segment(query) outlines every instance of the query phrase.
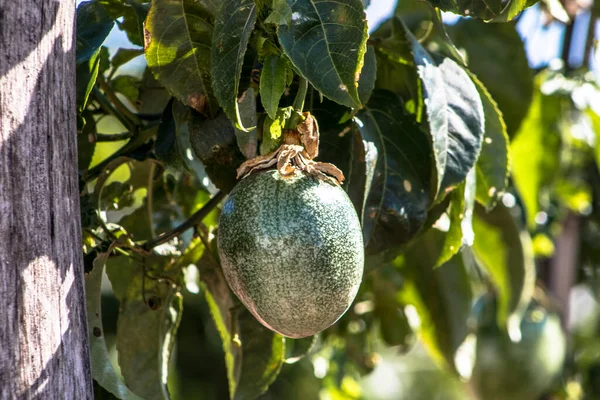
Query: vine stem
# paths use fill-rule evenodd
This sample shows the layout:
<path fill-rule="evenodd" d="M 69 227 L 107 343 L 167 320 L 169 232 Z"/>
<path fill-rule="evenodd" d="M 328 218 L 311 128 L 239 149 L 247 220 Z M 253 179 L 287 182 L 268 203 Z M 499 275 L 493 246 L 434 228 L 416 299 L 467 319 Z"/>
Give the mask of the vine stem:
<path fill-rule="evenodd" d="M 226 195 L 223 191 L 218 191 L 204 206 L 184 222 L 170 231 L 165 232 L 150 240 L 143 245 L 144 250 L 148 251 L 155 247 L 168 241 L 181 234 L 187 230 L 192 228 L 205 218 L 221 201 Z"/>

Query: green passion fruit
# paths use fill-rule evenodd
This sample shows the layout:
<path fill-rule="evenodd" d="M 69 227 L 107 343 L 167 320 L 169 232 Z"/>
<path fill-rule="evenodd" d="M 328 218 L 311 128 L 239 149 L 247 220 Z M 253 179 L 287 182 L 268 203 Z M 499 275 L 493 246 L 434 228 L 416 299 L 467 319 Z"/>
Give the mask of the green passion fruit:
<path fill-rule="evenodd" d="M 478 318 L 476 360 L 471 379 L 471 385 L 480 398 L 486 400 L 530 400 L 537 399 L 551 388 L 552 384 L 562 370 L 566 348 L 566 339 L 562 329 L 559 316 L 546 310 L 535 300 L 530 303 L 521 324 L 521 341 L 513 342 L 505 331 L 495 325 L 495 305 L 492 300 L 484 299 Z"/>
<path fill-rule="evenodd" d="M 341 187 L 297 170 L 290 177 L 284 177 L 276 169 L 252 174 L 241 180 L 233 189 L 224 204 L 219 223 L 218 248 L 224 274 L 231 288 L 241 301 L 263 325 L 287 337 L 300 338 L 314 335 L 336 322 L 345 312 L 354 300 L 362 279 L 364 262 L 364 251 L 361 226 L 352 202 Z"/>

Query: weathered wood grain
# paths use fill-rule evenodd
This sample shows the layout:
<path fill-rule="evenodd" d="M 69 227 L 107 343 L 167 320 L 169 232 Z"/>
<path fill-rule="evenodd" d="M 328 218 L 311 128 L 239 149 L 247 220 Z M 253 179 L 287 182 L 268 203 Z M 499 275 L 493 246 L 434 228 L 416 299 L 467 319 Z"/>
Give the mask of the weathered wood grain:
<path fill-rule="evenodd" d="M 75 45 L 74 40 L 75 0 L 0 0 L 0 399 L 38 398 L 43 399 L 85 399 L 93 397 L 86 323 L 78 191 L 75 89 Z"/>

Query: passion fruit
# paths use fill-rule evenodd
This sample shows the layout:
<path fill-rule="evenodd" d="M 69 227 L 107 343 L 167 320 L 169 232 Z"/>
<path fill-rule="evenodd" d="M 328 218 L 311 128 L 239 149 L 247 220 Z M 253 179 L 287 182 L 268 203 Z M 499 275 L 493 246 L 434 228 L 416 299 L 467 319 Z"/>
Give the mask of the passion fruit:
<path fill-rule="evenodd" d="M 233 189 L 224 204 L 219 223 L 218 248 L 224 274 L 232 290 L 251 313 L 266 327 L 287 337 L 300 338 L 314 335 L 336 322 L 346 311 L 356 296 L 363 275 L 364 253 L 361 226 L 352 203 L 341 187 L 298 170 L 284 178 L 277 169 L 252 174 L 241 180 Z"/>

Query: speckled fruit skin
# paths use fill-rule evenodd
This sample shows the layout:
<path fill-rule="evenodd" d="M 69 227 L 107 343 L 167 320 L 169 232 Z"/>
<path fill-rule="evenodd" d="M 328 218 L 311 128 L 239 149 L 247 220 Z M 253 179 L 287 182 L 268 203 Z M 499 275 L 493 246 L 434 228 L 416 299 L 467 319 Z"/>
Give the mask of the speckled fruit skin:
<path fill-rule="evenodd" d="M 336 322 L 354 300 L 362 279 L 364 260 L 364 249 L 360 224 L 353 205 L 342 188 L 297 171 L 292 177 L 284 178 L 276 170 L 252 174 L 240 181 L 229 195 L 223 207 L 219 222 L 218 247 L 222 267 L 229 285 L 242 302 L 263 325 L 287 337 L 300 338 L 314 335 Z"/>

